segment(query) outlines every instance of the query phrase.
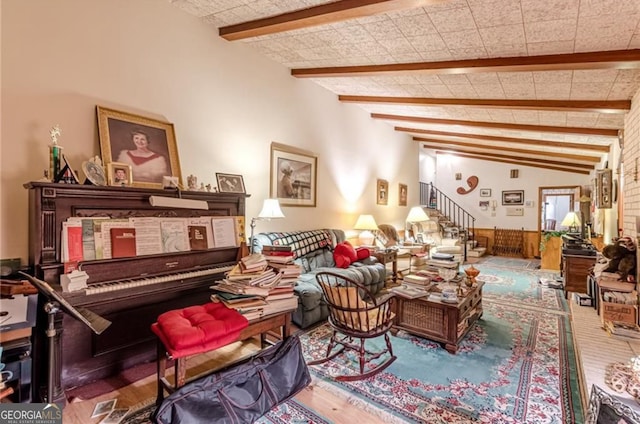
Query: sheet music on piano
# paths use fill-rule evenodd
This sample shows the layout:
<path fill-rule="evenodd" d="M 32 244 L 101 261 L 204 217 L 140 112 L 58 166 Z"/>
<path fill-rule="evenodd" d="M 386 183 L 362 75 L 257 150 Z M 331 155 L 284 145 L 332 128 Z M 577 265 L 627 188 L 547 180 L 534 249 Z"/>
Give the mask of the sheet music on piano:
<path fill-rule="evenodd" d="M 237 246 L 236 225 L 235 217 L 214 217 L 212 220 L 214 241 L 215 247 L 224 247 Z"/>

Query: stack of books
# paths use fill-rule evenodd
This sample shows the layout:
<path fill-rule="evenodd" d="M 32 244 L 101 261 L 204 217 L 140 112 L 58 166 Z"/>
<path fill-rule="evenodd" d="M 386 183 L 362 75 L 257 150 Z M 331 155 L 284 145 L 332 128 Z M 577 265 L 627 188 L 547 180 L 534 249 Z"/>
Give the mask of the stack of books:
<path fill-rule="evenodd" d="M 291 246 L 264 245 L 262 249 L 262 254 L 266 260 L 270 263 L 292 263 L 294 259 L 294 254 L 292 250 Z"/>
<path fill-rule="evenodd" d="M 291 274 L 295 275 L 295 279 L 287 278 L 283 272 L 272 267 L 262 254 L 252 254 L 242 258 L 238 264 L 226 274 L 225 278 L 210 287 L 214 292 L 211 296 L 211 301 L 224 303 L 227 307 L 235 309 L 241 313 L 249 320 L 255 319 L 283 311 L 296 309 L 298 300 L 294 293 L 294 287 L 297 277 L 300 273 L 300 269 L 297 265 L 289 264 L 296 268 Z"/>

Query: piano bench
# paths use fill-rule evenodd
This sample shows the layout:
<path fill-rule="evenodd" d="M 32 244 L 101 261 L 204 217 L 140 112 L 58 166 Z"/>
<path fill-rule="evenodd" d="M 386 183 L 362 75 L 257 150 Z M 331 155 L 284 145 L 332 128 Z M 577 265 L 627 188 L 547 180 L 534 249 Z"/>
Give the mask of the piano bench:
<path fill-rule="evenodd" d="M 186 383 L 186 357 L 211 351 L 236 341 L 239 337 L 242 330 L 249 326 L 247 319 L 234 309 L 227 308 L 223 303 L 211 303 L 199 306 L 192 306 L 178 310 L 171 310 L 160 315 L 155 323 L 151 325 L 152 332 L 158 337 L 157 348 L 157 377 L 158 389 L 156 402 L 159 406 L 164 398 L 164 391 L 172 392 Z M 175 384 L 171 385 L 165 377 L 166 364 L 167 358 L 174 360 Z"/>

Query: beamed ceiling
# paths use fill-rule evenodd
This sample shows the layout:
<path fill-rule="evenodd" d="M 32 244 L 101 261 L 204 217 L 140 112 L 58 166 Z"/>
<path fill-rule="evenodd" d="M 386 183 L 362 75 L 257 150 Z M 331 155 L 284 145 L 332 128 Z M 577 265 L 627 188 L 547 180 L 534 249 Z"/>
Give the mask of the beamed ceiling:
<path fill-rule="evenodd" d="M 632 97 L 640 87 L 640 0 L 369 0 L 332 2 L 311 0 L 169 0 L 176 6 L 218 28 L 219 36 L 234 43 L 245 43 L 291 70 L 292 78 L 306 78 L 335 93 L 338 101 L 357 104 L 371 115 L 371 119 L 385 121 L 397 131 L 410 134 L 416 143 L 436 154 L 449 153 L 469 158 L 585 174 L 594 169 L 617 139 Z"/>

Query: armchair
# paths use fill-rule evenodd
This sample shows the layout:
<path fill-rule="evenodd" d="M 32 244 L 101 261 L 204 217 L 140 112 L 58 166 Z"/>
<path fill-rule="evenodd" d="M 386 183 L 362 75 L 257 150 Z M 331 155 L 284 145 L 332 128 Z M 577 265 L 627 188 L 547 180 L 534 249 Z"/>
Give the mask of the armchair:
<path fill-rule="evenodd" d="M 309 362 L 308 365 L 316 365 L 331 360 L 347 349 L 357 352 L 359 357 L 359 373 L 355 374 L 336 376 L 336 380 L 347 381 L 363 379 L 376 374 L 388 367 L 397 358 L 393 354 L 391 342 L 388 333 L 391 328 L 395 314 L 391 311 L 391 303 L 394 297 L 391 293 L 378 298 L 374 297 L 368 289 L 358 282 L 332 272 L 318 272 L 315 278 L 322 289 L 329 311 L 328 322 L 334 330 L 324 358 Z M 375 338 L 383 335 L 387 347 L 377 352 L 371 351 L 365 348 L 365 340 Z M 371 362 L 388 353 L 390 358 L 382 362 L 376 363 Z M 332 353 L 333 349 L 339 345 L 339 349 Z M 354 342 L 354 338 L 359 339 L 359 343 Z"/>

